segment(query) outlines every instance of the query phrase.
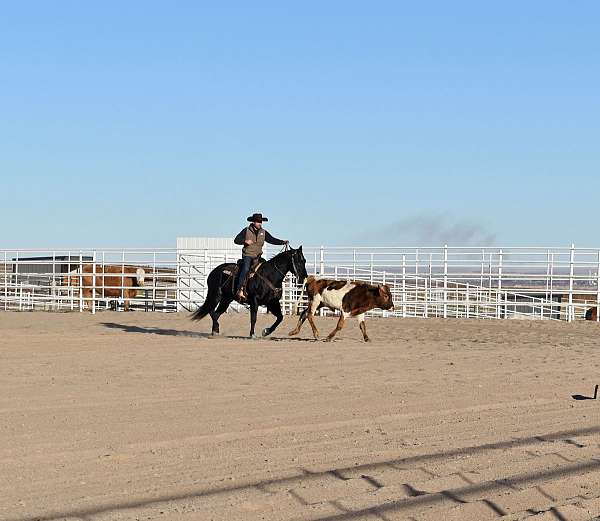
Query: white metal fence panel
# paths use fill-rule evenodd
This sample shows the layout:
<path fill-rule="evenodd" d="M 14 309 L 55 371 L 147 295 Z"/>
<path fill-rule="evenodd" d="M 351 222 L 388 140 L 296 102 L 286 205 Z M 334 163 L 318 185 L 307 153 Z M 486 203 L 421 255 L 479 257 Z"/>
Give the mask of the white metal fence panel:
<path fill-rule="evenodd" d="M 583 318 L 587 310 L 600 307 L 600 249 L 571 247 L 564 248 L 366 248 L 314 247 L 304 248 L 309 274 L 334 278 L 362 280 L 390 285 L 396 303 L 393 311 L 376 311 L 372 313 L 387 316 L 482 318 L 562 319 L 570 321 Z M 195 239 L 179 240 L 176 249 L 104 249 L 0 250 L 0 310 L 41 310 L 56 311 L 122 309 L 127 305 L 136 310 L 153 311 L 191 311 L 203 302 L 206 294 L 206 277 L 211 270 L 222 262 L 234 262 L 239 256 L 239 247 L 224 242 L 213 247 L 194 248 L 212 243 L 194 243 Z M 285 313 L 296 313 L 302 288 L 289 275 L 284 284 L 282 303 Z M 132 271 L 144 269 L 144 285 L 139 287 L 131 286 Z"/>

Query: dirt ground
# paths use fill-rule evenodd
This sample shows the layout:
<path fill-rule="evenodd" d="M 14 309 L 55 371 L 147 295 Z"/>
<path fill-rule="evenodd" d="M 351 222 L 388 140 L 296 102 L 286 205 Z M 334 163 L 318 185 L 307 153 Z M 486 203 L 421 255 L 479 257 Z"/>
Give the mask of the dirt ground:
<path fill-rule="evenodd" d="M 480 520 L 491 519 L 582 520 L 600 516 L 600 401 L 588 399 L 600 379 L 600 326 L 595 323 L 374 319 L 366 321 L 373 343 L 364 345 L 357 324 L 351 321 L 332 344 L 311 341 L 307 324 L 298 340 L 285 336 L 295 321 L 289 317 L 271 339 L 254 341 L 241 337 L 248 332 L 248 315 L 229 315 L 222 319 L 223 338 L 207 339 L 210 322 L 192 323 L 185 314 L 139 313 L 57 314 L 0 312 L 0 519 L 5 521 L 46 520 L 90 521 L 135 520 L 187 521 L 198 520 Z M 334 328 L 335 318 L 319 318 L 323 334 Z M 260 329 L 273 320 L 260 315 Z"/>

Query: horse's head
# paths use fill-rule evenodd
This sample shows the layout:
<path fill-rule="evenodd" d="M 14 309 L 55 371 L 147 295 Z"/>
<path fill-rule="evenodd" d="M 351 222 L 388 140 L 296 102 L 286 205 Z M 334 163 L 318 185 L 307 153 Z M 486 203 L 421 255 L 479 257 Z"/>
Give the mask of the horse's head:
<path fill-rule="evenodd" d="M 303 284 L 308 276 L 306 269 L 306 260 L 303 254 L 302 249 L 302 245 L 297 249 L 290 248 L 288 252 L 290 255 L 291 263 L 290 270 L 296 278 L 300 284 Z"/>

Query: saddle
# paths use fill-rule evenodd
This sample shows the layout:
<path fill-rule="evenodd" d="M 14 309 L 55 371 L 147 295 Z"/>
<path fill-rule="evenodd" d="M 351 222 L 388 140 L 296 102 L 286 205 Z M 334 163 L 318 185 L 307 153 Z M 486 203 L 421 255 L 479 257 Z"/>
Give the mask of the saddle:
<path fill-rule="evenodd" d="M 248 274 L 247 279 L 248 280 L 253 277 L 258 270 L 262 263 L 266 262 L 264 258 L 261 257 L 254 259 L 251 265 L 250 270 Z M 243 263 L 243 259 L 239 259 L 234 267 L 231 269 L 222 270 L 224 274 L 232 276 L 235 281 L 241 269 Z"/>
<path fill-rule="evenodd" d="M 263 263 L 267 262 L 261 257 L 253 260 L 248 274 L 242 286 L 243 290 L 252 278 L 256 275 Z M 236 282 L 240 272 L 243 261 L 241 258 L 232 269 L 223 270 L 223 273 L 230 276 L 231 280 L 232 292 L 236 286 Z M 277 298 L 280 298 L 282 293 L 282 289 L 274 287 L 272 283 L 266 279 L 263 279 L 266 284 L 271 288 Z M 238 302 L 244 303 L 243 300 Z"/>

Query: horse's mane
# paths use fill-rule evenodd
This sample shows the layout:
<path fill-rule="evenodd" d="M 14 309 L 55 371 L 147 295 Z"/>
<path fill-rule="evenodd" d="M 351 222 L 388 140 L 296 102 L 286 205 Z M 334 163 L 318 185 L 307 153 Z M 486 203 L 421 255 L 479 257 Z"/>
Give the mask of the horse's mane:
<path fill-rule="evenodd" d="M 276 255 L 267 261 L 268 262 L 273 262 L 273 263 L 280 259 L 284 258 L 285 256 L 293 253 L 293 251 L 291 248 L 280 252 Z"/>

